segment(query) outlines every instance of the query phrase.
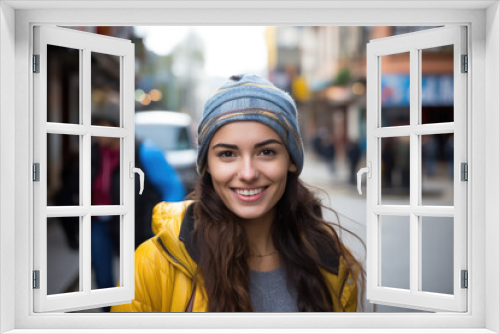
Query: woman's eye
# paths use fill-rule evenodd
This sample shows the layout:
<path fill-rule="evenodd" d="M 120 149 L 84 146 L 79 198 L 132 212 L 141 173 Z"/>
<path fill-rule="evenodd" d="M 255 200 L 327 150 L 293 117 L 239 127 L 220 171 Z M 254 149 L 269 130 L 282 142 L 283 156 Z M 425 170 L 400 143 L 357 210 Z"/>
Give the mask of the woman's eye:
<path fill-rule="evenodd" d="M 265 156 L 270 156 L 275 154 L 275 151 L 270 149 L 265 149 L 261 151 L 261 154 Z"/>
<path fill-rule="evenodd" d="M 219 153 L 218 156 L 221 157 L 227 158 L 234 157 L 234 155 L 232 151 L 223 151 Z"/>

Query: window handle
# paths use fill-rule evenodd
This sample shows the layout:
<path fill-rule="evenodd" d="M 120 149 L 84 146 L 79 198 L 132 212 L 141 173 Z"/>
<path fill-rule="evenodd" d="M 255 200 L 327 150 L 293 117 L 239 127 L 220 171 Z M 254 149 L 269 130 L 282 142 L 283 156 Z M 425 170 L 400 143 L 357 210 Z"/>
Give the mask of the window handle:
<path fill-rule="evenodd" d="M 140 174 L 139 175 L 140 179 L 140 189 L 139 193 L 141 196 L 144 188 L 144 172 L 139 168 L 134 167 L 134 163 L 131 161 L 129 164 L 129 169 L 130 173 L 129 175 L 132 180 L 134 177 L 134 173 Z"/>
<path fill-rule="evenodd" d="M 369 166 L 360 169 L 357 173 L 357 187 L 359 194 L 362 194 L 361 185 L 361 179 L 363 174 L 366 173 L 367 173 L 367 178 L 371 178 L 371 162 L 367 162 L 367 165 Z"/>

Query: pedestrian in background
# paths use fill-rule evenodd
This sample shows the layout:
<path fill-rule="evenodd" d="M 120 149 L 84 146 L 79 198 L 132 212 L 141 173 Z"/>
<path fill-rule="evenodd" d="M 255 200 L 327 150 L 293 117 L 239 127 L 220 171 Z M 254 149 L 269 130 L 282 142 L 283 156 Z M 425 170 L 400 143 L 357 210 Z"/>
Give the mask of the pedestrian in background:
<path fill-rule="evenodd" d="M 358 294 L 364 292 L 364 269 L 343 243 L 332 224 L 323 219 L 320 199 L 298 179 L 303 166 L 303 146 L 298 127 L 296 106 L 291 97 L 268 81 L 258 76 L 238 75 L 231 77 L 205 105 L 198 131 L 198 169 L 200 177 L 189 201 L 178 203 L 160 203 L 154 208 L 153 227 L 156 235 L 137 248 L 135 256 L 135 299 L 129 304 L 113 306 L 112 312 L 250 311 L 269 312 L 324 311 L 356 311 Z"/>
<path fill-rule="evenodd" d="M 349 161 L 349 175 L 350 173 L 349 179 L 349 183 L 352 184 L 356 184 L 357 169 L 357 165 L 358 165 L 361 153 L 359 147 L 359 143 L 356 141 L 349 141 L 347 146 L 347 153 Z"/>
<path fill-rule="evenodd" d="M 325 160 L 331 172 L 335 172 L 335 157 L 336 153 L 335 146 L 332 136 L 330 135 L 328 131 L 325 127 L 318 128 L 318 130 L 312 141 L 312 145 L 314 149 L 316 154 L 318 154 L 321 158 Z"/>

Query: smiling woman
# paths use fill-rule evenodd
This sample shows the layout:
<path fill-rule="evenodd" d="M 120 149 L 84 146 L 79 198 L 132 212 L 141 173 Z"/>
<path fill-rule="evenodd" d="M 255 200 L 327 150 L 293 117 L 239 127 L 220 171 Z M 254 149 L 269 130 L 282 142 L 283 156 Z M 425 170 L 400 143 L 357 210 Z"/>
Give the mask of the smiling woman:
<path fill-rule="evenodd" d="M 321 311 L 326 312 L 356 311 L 358 295 L 364 292 L 364 272 L 362 266 L 344 245 L 332 225 L 323 219 L 321 201 L 298 179 L 304 163 L 303 148 L 297 121 L 297 110 L 292 97 L 259 76 L 237 75 L 232 77 L 207 101 L 198 130 L 198 168 L 200 176 L 197 186 L 190 196 L 192 200 L 180 203 L 159 203 L 153 214 L 153 223 L 156 236 L 145 242 L 136 250 L 135 299 L 130 304 L 114 306 L 113 312 L 251 311 L 266 312 Z"/>

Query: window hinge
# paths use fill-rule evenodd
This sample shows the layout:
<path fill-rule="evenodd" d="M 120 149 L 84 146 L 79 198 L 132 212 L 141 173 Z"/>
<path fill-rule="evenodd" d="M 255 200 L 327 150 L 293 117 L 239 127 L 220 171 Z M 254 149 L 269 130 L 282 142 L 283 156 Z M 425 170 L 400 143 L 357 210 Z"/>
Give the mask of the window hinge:
<path fill-rule="evenodd" d="M 40 271 L 38 270 L 34 270 L 33 273 L 33 289 L 40 289 Z"/>
<path fill-rule="evenodd" d="M 466 270 L 461 270 L 461 288 L 463 289 L 467 289 L 468 287 L 468 271 Z"/>
<path fill-rule="evenodd" d="M 38 163 L 34 163 L 33 166 L 33 181 L 38 182 L 40 181 L 40 164 Z"/>
<path fill-rule="evenodd" d="M 466 55 L 461 55 L 461 73 L 468 73 L 468 56 Z"/>
<path fill-rule="evenodd" d="M 466 163 L 461 163 L 461 181 L 468 181 L 468 164 Z"/>
<path fill-rule="evenodd" d="M 34 55 L 33 56 L 33 73 L 40 73 L 40 55 L 36 54 Z"/>

